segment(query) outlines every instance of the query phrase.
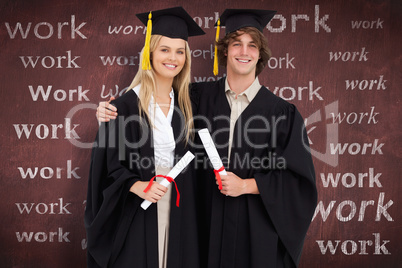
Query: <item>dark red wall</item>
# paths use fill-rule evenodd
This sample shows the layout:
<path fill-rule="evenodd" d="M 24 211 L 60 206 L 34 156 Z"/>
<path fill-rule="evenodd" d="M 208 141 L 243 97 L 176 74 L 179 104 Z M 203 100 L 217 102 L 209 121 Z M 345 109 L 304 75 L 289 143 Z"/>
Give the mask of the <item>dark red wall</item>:
<path fill-rule="evenodd" d="M 129 85 L 138 67 L 138 54 L 144 42 L 143 28 L 135 32 L 136 26 L 142 26 L 134 14 L 142 12 L 181 5 L 190 13 L 206 32 L 205 36 L 193 38 L 190 42 L 193 53 L 193 81 L 213 79 L 211 53 L 215 30 L 212 25 L 225 8 L 253 8 L 278 10 L 277 15 L 264 32 L 268 38 L 273 55 L 268 67 L 260 76 L 260 82 L 277 94 L 295 104 L 305 118 L 314 158 L 319 196 L 318 213 L 313 220 L 305 244 L 300 267 L 397 267 L 401 262 L 401 168 L 400 86 L 402 81 L 400 44 L 402 43 L 400 18 L 402 14 L 401 1 L 308 1 L 179 1 L 71 0 L 39 1 L 3 0 L 0 4 L 0 101 L 2 110 L 1 147 L 1 185 L 0 267 L 85 267 L 85 232 L 83 222 L 90 154 L 89 147 L 98 129 L 94 109 L 100 100 L 109 99 L 109 91 L 120 92 Z M 337 186 L 326 183 L 330 175 L 339 179 Z M 113 65 L 103 63 L 106 57 L 116 57 Z M 330 151 L 339 143 L 345 153 Z M 51 92 L 46 100 L 42 94 L 37 95 L 41 85 L 44 93 Z M 121 27 L 120 34 L 110 34 L 110 29 Z M 32 178 L 25 172 L 32 170 Z M 339 112 L 340 118 L 333 120 Z"/>

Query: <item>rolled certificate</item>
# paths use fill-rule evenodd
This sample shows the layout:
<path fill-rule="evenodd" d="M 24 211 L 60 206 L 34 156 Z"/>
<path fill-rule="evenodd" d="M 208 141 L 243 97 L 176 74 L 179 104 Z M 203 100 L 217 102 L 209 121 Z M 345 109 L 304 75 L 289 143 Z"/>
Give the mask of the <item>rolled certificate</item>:
<path fill-rule="evenodd" d="M 170 177 L 174 180 L 183 170 L 194 158 L 194 155 L 189 151 L 187 151 L 187 152 L 181 159 L 172 169 L 166 176 L 166 177 Z M 145 210 L 153 203 L 147 200 L 144 200 L 141 205 L 141 207 Z M 167 179 L 163 179 L 160 183 L 162 185 L 166 187 L 168 187 L 170 183 Z"/>
<path fill-rule="evenodd" d="M 219 185 L 219 189 L 221 190 L 222 189 L 222 185 L 220 177 L 220 175 L 227 175 L 226 170 L 224 169 L 222 161 L 218 153 L 214 143 L 210 134 L 207 128 L 206 128 L 199 130 L 198 133 L 209 158 L 213 166 L 215 174 L 217 178 Z"/>

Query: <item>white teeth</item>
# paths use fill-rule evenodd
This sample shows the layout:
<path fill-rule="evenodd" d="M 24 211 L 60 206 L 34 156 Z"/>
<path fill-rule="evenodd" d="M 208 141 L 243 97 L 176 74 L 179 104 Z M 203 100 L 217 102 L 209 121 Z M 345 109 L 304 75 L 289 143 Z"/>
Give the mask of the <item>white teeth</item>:
<path fill-rule="evenodd" d="M 170 68 L 175 68 L 177 66 L 174 65 L 166 64 L 164 65 Z"/>
<path fill-rule="evenodd" d="M 248 60 L 242 60 L 238 59 L 238 61 L 244 63 L 248 63 L 250 61 Z"/>

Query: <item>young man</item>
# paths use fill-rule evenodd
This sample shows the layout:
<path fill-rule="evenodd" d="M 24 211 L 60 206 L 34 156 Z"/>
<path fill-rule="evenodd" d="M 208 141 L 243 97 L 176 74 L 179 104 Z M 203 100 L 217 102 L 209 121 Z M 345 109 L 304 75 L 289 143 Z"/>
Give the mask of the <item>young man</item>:
<path fill-rule="evenodd" d="M 258 82 L 258 76 L 265 66 L 270 55 L 266 39 L 262 33 L 264 27 L 274 15 L 274 11 L 254 10 L 238 10 L 228 9 L 221 15 L 220 22 L 226 26 L 226 36 L 218 42 L 218 57 L 222 65 L 226 66 L 227 77 L 216 82 L 194 84 L 192 89 L 196 107 L 194 111 L 201 120 L 194 122 L 197 128 L 208 127 L 205 118 L 210 125 L 210 130 L 228 175 L 221 177 L 223 189 L 219 190 L 214 180 L 215 174 L 211 171 L 202 171 L 198 180 L 204 183 L 204 225 L 210 236 L 204 240 L 208 253 L 208 268 L 227 267 L 296 267 L 299 261 L 305 236 L 315 208 L 317 196 L 315 181 L 315 174 L 303 121 L 295 106 L 276 96 Z"/>
<path fill-rule="evenodd" d="M 220 17 L 221 24 L 226 26 L 226 36 L 218 42 L 218 54 L 221 64 L 227 68 L 227 76 L 219 81 L 193 84 L 191 90 L 194 106 L 195 125 L 197 129 L 209 128 L 228 175 L 221 176 L 222 190 L 218 189 L 214 172 L 209 169 L 198 168 L 200 213 L 203 251 L 201 267 L 218 268 L 297 267 L 299 262 L 305 237 L 317 202 L 314 168 L 308 146 L 307 136 L 301 116 L 295 106 L 274 95 L 265 87 L 259 84 L 258 76 L 266 65 L 270 55 L 263 29 L 274 15 L 275 11 L 257 10 L 243 10 L 227 9 Z M 98 109 L 98 115 L 105 117 L 105 109 Z"/>

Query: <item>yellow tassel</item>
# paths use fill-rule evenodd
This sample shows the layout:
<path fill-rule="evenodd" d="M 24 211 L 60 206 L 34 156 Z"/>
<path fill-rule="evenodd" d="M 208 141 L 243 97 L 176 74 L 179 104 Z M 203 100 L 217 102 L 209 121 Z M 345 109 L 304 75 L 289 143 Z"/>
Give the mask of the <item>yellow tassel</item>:
<path fill-rule="evenodd" d="M 142 69 L 145 70 L 149 70 L 151 69 L 150 58 L 150 40 L 152 32 L 152 12 L 150 12 L 148 16 L 147 29 L 143 54 Z"/>
<path fill-rule="evenodd" d="M 214 62 L 213 71 L 213 72 L 215 76 L 218 75 L 218 61 L 217 50 L 217 46 L 215 42 Z M 216 42 L 218 42 L 219 38 L 220 30 L 220 19 L 218 19 L 217 24 L 216 38 Z"/>

